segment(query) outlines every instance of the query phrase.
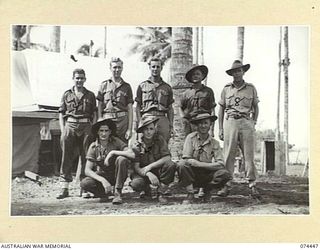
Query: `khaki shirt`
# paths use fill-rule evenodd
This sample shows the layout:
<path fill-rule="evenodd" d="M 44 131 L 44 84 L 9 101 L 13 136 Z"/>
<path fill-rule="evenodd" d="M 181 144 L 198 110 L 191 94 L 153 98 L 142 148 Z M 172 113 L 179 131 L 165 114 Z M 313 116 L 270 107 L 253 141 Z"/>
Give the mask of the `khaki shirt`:
<path fill-rule="evenodd" d="M 153 82 L 149 79 L 140 84 L 138 87 L 137 92 L 136 102 L 140 105 L 141 109 L 141 112 L 144 113 L 153 110 L 167 112 L 169 109 L 170 105 L 174 102 L 172 89 L 170 85 L 166 83 L 161 79 L 161 83 L 157 83 Z"/>
<path fill-rule="evenodd" d="M 94 163 L 102 169 L 103 169 L 107 166 L 104 165 L 104 160 L 111 150 L 123 150 L 127 145 L 117 137 L 112 136 L 109 138 L 108 147 L 104 149 L 98 141 L 93 142 L 90 146 L 87 153 L 86 159 Z"/>
<path fill-rule="evenodd" d="M 76 95 L 74 91 L 74 87 L 71 88 L 64 93 L 62 97 L 60 106 L 59 111 L 61 113 L 66 117 L 71 116 L 75 118 L 88 118 L 92 119 L 95 111 L 96 111 L 96 101 L 94 93 L 84 88 L 82 96 L 79 99 Z"/>
<path fill-rule="evenodd" d="M 120 85 L 118 85 L 110 79 L 101 83 L 98 92 L 96 99 L 101 102 L 103 103 L 103 113 L 108 112 L 113 112 L 128 111 L 128 104 L 133 103 L 133 96 L 131 86 L 127 83 L 121 79 Z"/>
<path fill-rule="evenodd" d="M 230 116 L 237 115 L 241 115 L 247 117 L 249 117 L 253 110 L 253 105 L 256 105 L 259 101 L 256 89 L 253 84 L 244 82 L 244 85 L 237 89 L 232 82 L 228 84 L 222 89 L 221 98 L 219 104 L 225 108 L 226 114 Z"/>
<path fill-rule="evenodd" d="M 219 162 L 223 164 L 224 164 L 224 160 L 222 150 L 220 146 L 219 142 L 209 135 L 207 139 L 206 139 L 202 144 L 198 133 L 197 131 L 191 133 L 186 137 L 183 149 L 183 154 L 182 158 L 185 159 L 195 159 L 199 161 L 208 163 L 215 162 Z"/>
<path fill-rule="evenodd" d="M 151 145 L 147 145 L 141 140 L 136 142 L 132 149 L 135 155 L 135 159 L 134 162 L 136 162 L 140 163 L 140 168 L 142 168 L 166 156 L 170 155 L 170 152 L 168 148 L 168 144 L 167 143 L 163 137 L 157 134 L 155 134 Z"/>
<path fill-rule="evenodd" d="M 215 100 L 214 93 L 212 89 L 202 84 L 200 89 L 194 89 L 194 88 L 186 90 L 182 96 L 180 100 L 180 105 L 181 109 L 185 112 L 185 117 L 188 118 L 192 117 L 194 115 L 199 112 L 206 112 L 211 114 L 216 105 Z"/>

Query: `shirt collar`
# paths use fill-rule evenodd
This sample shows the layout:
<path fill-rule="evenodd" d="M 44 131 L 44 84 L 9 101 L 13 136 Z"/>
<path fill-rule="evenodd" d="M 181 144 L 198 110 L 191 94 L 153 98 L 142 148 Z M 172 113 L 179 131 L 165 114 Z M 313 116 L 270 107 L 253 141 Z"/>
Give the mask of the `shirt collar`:
<path fill-rule="evenodd" d="M 155 82 L 151 80 L 151 77 L 149 77 L 148 80 L 149 81 L 153 84 L 157 84 L 160 85 L 164 83 L 162 82 L 164 82 L 162 78 L 160 76 L 160 81 L 159 82 Z"/>
<path fill-rule="evenodd" d="M 204 86 L 205 85 L 201 84 L 200 88 L 194 88 L 194 85 L 191 86 L 191 88 L 196 90 L 200 90 L 204 88 Z"/>
<path fill-rule="evenodd" d="M 211 138 L 209 134 L 208 133 L 208 137 L 201 145 L 203 146 L 210 143 L 211 142 Z M 198 132 L 196 132 L 196 136 L 199 142 L 201 139 Z"/>
<path fill-rule="evenodd" d="M 71 89 L 71 92 L 74 93 L 75 93 L 75 87 L 74 85 Z M 84 86 L 83 88 L 83 93 L 84 95 L 87 91 L 87 90 Z"/>
<path fill-rule="evenodd" d="M 239 88 L 236 90 L 242 90 L 240 89 L 246 88 L 247 84 L 243 79 L 243 85 Z M 236 88 L 234 84 L 234 82 L 232 82 L 231 85 L 233 88 Z"/>
<path fill-rule="evenodd" d="M 119 84 L 120 87 L 123 83 L 124 82 L 122 78 L 120 76 L 120 82 L 119 83 L 114 82 L 112 78 L 109 79 L 109 81 L 114 83 L 115 85 Z"/>

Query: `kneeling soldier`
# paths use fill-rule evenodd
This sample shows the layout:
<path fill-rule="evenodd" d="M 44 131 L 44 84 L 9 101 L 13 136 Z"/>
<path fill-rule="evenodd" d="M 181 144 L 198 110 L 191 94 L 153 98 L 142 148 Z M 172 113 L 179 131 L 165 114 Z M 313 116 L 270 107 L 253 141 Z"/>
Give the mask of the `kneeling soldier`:
<path fill-rule="evenodd" d="M 168 185 L 173 182 L 176 168 L 175 163 L 171 161 L 171 157 L 166 140 L 156 132 L 156 122 L 160 119 L 152 116 L 145 116 L 141 118 L 137 132 L 142 134 L 141 139 L 133 146 L 132 150 L 135 156 L 134 165 L 134 172 L 131 177 L 132 180 L 129 185 L 136 191 L 143 192 L 147 195 L 151 195 L 150 184 L 157 187 L 157 193 L 159 202 L 164 204 L 168 202 L 167 199 L 163 194 L 168 190 Z"/>
<path fill-rule="evenodd" d="M 112 186 L 115 186 L 114 197 L 112 201 L 113 204 L 122 204 L 121 192 L 124 184 L 127 178 L 128 167 L 130 166 L 130 161 L 124 157 L 124 153 L 122 150 L 128 149 L 125 143 L 115 136 L 116 126 L 114 122 L 110 119 L 105 119 L 101 118 L 92 127 L 92 134 L 96 136 L 97 140 L 91 144 L 88 150 L 85 171 L 87 177 L 82 180 L 80 186 L 86 191 L 93 193 L 96 197 L 100 197 L 104 201 L 108 200 L 108 196 L 112 191 Z"/>
<path fill-rule="evenodd" d="M 211 198 L 210 192 L 213 187 L 221 188 L 231 179 L 231 175 L 224 167 L 223 155 L 218 141 L 209 135 L 210 125 L 218 118 L 214 115 L 211 115 L 207 113 L 202 113 L 194 117 L 191 122 L 197 124 L 198 130 L 189 134 L 186 138 L 183 149 L 183 160 L 179 161 L 177 168 L 179 174 L 181 186 L 185 187 L 188 193 L 187 197 L 182 203 L 187 204 L 192 203 L 194 199 L 194 192 L 193 187 L 204 187 L 204 200 L 206 201 Z"/>

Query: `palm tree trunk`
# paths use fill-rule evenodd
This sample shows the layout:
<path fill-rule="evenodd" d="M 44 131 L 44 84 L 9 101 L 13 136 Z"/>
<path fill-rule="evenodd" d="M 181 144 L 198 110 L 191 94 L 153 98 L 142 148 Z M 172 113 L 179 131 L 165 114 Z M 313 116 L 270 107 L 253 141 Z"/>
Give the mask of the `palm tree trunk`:
<path fill-rule="evenodd" d="M 199 27 L 194 27 L 193 29 L 194 35 L 193 40 L 194 44 L 193 49 L 194 53 L 193 60 L 194 64 L 199 64 Z"/>
<path fill-rule="evenodd" d="M 171 76 L 170 77 L 170 81 L 173 87 L 179 86 L 184 87 L 190 86 L 190 83 L 187 82 L 185 78 L 185 73 L 189 70 L 192 65 L 192 27 L 172 27 L 172 55 L 170 69 Z"/>
<path fill-rule="evenodd" d="M 244 53 L 244 27 L 238 27 L 238 32 L 237 39 L 238 51 L 237 49 L 238 54 L 237 55 L 237 59 L 240 59 L 238 60 L 243 61 Z"/>
<path fill-rule="evenodd" d="M 104 29 L 104 44 L 103 53 L 103 57 L 106 58 L 107 52 L 107 26 L 105 26 Z"/>
<path fill-rule="evenodd" d="M 289 53 L 288 34 L 288 28 L 287 25 L 284 29 L 284 46 L 285 50 L 284 69 L 284 132 L 285 152 L 285 170 L 287 169 L 289 162 L 289 151 L 288 132 L 289 134 L 288 127 L 288 109 L 289 105 L 288 86 L 288 67 L 290 63 L 289 58 Z"/>
<path fill-rule="evenodd" d="M 277 104 L 277 119 L 276 132 L 275 136 L 277 137 L 275 138 L 278 142 L 280 139 L 280 104 L 281 86 L 281 76 L 282 58 L 281 54 L 282 44 L 282 27 L 280 27 L 280 32 L 279 49 L 279 63 L 278 80 L 278 87 Z"/>
<path fill-rule="evenodd" d="M 50 51 L 56 52 L 60 52 L 60 43 L 61 27 L 59 26 L 53 26 L 50 38 Z"/>
<path fill-rule="evenodd" d="M 26 32 L 26 48 L 30 49 L 30 41 L 31 43 L 30 38 L 30 33 L 32 26 L 31 25 L 27 25 Z"/>

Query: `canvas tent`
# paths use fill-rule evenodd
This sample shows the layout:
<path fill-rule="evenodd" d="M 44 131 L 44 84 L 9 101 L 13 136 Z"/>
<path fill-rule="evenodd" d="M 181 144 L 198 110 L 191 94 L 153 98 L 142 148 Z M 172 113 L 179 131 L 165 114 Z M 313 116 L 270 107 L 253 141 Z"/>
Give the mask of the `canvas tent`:
<path fill-rule="evenodd" d="M 58 119 L 58 114 L 57 112 L 63 92 L 72 87 L 72 72 L 74 68 L 84 68 L 86 72 L 87 80 L 85 87 L 96 93 L 100 83 L 106 78 L 107 64 L 107 60 L 81 56 L 77 56 L 78 62 L 72 61 L 69 55 L 51 52 L 45 52 L 33 50 L 26 50 L 22 51 L 12 51 L 11 58 L 12 65 L 11 78 L 11 96 L 12 118 L 12 177 L 22 174 L 26 170 L 37 173 L 38 171 L 39 150 L 41 141 L 40 136 L 40 122 Z"/>

